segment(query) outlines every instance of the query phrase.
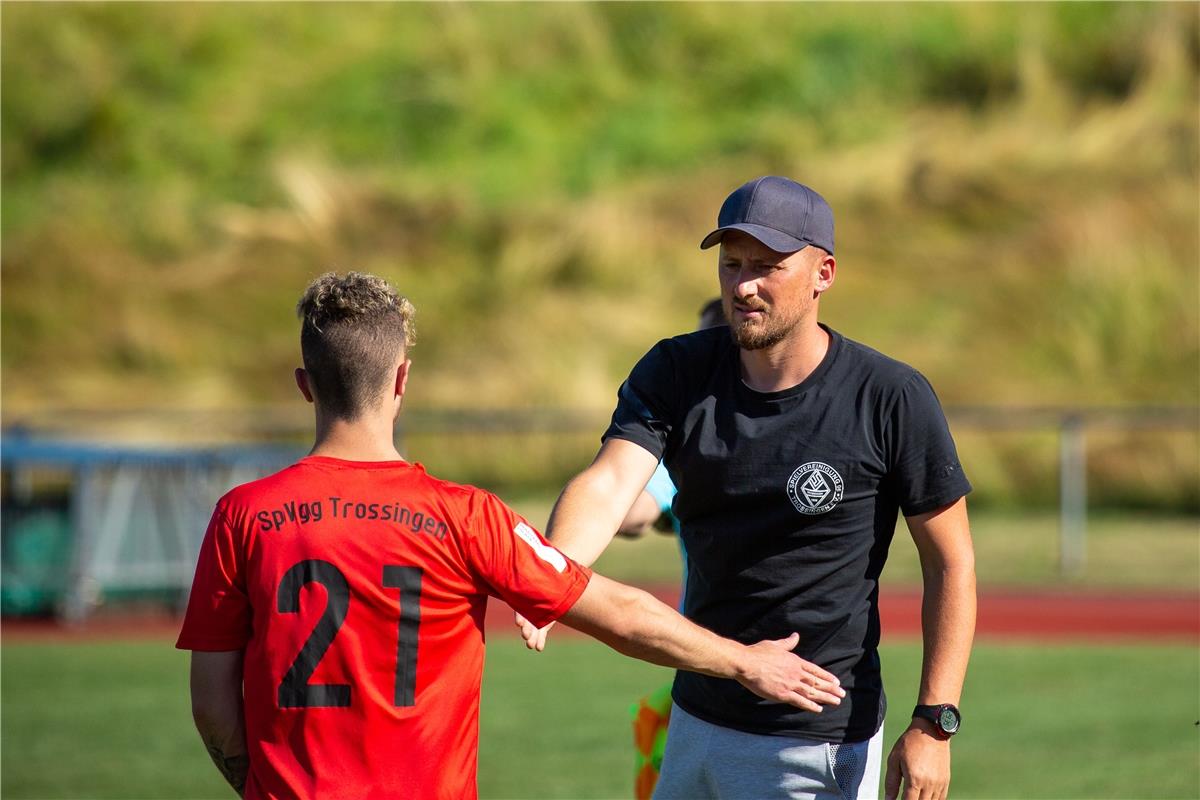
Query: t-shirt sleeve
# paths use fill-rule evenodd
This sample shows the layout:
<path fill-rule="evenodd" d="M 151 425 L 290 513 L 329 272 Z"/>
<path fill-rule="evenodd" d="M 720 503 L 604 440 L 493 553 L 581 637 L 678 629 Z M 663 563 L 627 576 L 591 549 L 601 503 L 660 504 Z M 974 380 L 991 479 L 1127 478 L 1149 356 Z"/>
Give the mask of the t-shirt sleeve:
<path fill-rule="evenodd" d="M 541 627 L 557 619 L 574 605 L 590 580 L 591 570 L 573 561 L 546 541 L 528 522 L 493 495 L 479 490 L 471 499 L 463 539 L 463 552 L 472 570 L 483 579 L 492 592 L 535 625 Z"/>
<path fill-rule="evenodd" d="M 969 493 L 972 488 L 962 469 L 942 408 L 930 384 L 921 374 L 915 372 L 902 387 L 888 420 L 887 437 L 890 454 L 891 476 L 903 514 L 909 516 L 925 513 L 953 502 Z"/>
<path fill-rule="evenodd" d="M 627 379 L 618 390 L 618 401 L 609 426 L 601 440 L 605 441 L 611 438 L 623 439 L 642 446 L 657 458 L 662 459 L 674 416 L 677 382 L 673 365 L 667 350 L 667 339 L 651 349 L 636 365 Z"/>
<path fill-rule="evenodd" d="M 252 612 L 245 584 L 245 555 L 241 540 L 219 503 L 215 509 L 202 544 L 184 622 L 176 647 L 180 649 L 206 651 L 229 651 L 243 649 L 251 636 Z"/>

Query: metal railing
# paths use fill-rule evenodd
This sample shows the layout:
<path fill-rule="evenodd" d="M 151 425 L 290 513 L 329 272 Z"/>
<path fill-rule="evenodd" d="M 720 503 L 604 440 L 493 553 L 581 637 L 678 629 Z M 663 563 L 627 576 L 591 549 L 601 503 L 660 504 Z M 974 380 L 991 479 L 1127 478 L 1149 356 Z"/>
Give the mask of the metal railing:
<path fill-rule="evenodd" d="M 1200 433 L 1200 407 L 1065 408 L 1043 407 L 954 407 L 947 410 L 947 416 L 953 426 L 983 431 L 1019 431 L 1056 430 L 1058 435 L 1059 513 L 1059 570 L 1065 576 L 1073 577 L 1082 573 L 1086 565 L 1087 511 L 1088 507 L 1087 472 L 1087 434 L 1093 430 L 1152 431 Z"/>
<path fill-rule="evenodd" d="M 965 406 L 947 408 L 947 416 L 957 434 L 980 432 L 1056 432 L 1058 442 L 1059 516 L 1059 569 L 1065 575 L 1078 575 L 1086 566 L 1088 498 L 1088 436 L 1095 431 L 1165 431 L 1200 435 L 1200 407 L 1005 407 Z M 305 442 L 312 435 L 311 409 L 298 404 L 285 407 L 261 407 L 234 412 L 146 411 L 131 410 L 117 414 L 80 410 L 76 412 L 57 410 L 52 418 L 23 420 L 22 435 L 50 438 L 89 433 L 89 438 L 120 439 L 123 431 L 136 430 L 143 439 L 157 435 L 161 440 L 178 441 L 179 431 L 190 431 L 201 437 L 212 431 L 221 431 L 225 440 Z M 554 435 L 598 436 L 608 422 L 608 409 L 580 410 L 556 408 L 526 409 L 484 409 L 408 410 L 401 416 L 396 438 L 403 451 L 405 438 L 421 436 Z M 11 480 L 14 476 L 12 458 L 22 453 L 11 445 L 22 440 L 7 433 L 0 441 L 0 457 Z M 103 456 L 103 449 L 92 449 Z"/>

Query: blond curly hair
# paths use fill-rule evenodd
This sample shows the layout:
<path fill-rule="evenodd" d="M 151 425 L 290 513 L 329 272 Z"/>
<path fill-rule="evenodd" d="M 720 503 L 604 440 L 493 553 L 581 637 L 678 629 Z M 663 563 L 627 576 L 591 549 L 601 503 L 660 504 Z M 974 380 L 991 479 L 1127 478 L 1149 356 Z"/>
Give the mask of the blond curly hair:
<path fill-rule="evenodd" d="M 330 272 L 315 279 L 307 288 L 296 307 L 301 323 L 301 347 L 304 364 L 322 409 L 336 417 L 351 420 L 356 419 L 376 401 L 409 348 L 415 344 L 415 311 L 413 305 L 384 279 L 364 273 L 350 272 L 343 276 Z"/>

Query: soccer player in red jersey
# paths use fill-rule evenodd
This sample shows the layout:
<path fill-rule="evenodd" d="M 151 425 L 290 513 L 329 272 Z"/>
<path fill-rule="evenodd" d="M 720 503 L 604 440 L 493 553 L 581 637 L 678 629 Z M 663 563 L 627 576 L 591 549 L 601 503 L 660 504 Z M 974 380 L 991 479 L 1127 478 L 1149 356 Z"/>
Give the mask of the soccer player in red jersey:
<path fill-rule="evenodd" d="M 791 654 L 798 636 L 745 646 L 700 629 L 645 593 L 606 579 L 565 557 L 518 515 L 486 491 L 438 480 L 399 456 L 392 435 L 410 370 L 407 351 L 413 342 L 412 305 L 379 277 L 324 275 L 309 286 L 298 307 L 304 368 L 296 371 L 297 385 L 316 410 L 316 441 L 310 455 L 275 475 L 234 488 L 218 502 L 201 549 L 194 584 L 177 648 L 192 650 L 191 691 L 194 719 L 211 757 L 235 790 L 245 798 L 470 798 L 475 797 L 479 698 L 484 649 L 483 621 L 487 595 L 497 595 L 538 627 L 560 619 L 625 653 L 656 663 L 737 680 L 767 699 L 816 710 L 845 696 L 833 675 Z"/>

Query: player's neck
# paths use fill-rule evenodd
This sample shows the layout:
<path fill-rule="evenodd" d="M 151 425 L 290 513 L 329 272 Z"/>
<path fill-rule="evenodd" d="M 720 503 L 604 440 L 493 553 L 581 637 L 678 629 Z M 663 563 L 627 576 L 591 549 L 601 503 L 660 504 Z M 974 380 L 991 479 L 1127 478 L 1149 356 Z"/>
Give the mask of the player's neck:
<path fill-rule="evenodd" d="M 367 415 L 351 421 L 339 418 L 329 419 L 318 413 L 317 420 L 315 442 L 310 454 L 352 461 L 391 461 L 404 460 L 394 446 L 394 421 L 383 414 Z"/>
<path fill-rule="evenodd" d="M 786 390 L 800 384 L 813 373 L 823 360 L 830 346 L 830 335 L 813 320 L 802 321 L 789 337 L 773 346 L 756 350 L 740 350 L 742 381 L 753 390 L 766 393 Z"/>

